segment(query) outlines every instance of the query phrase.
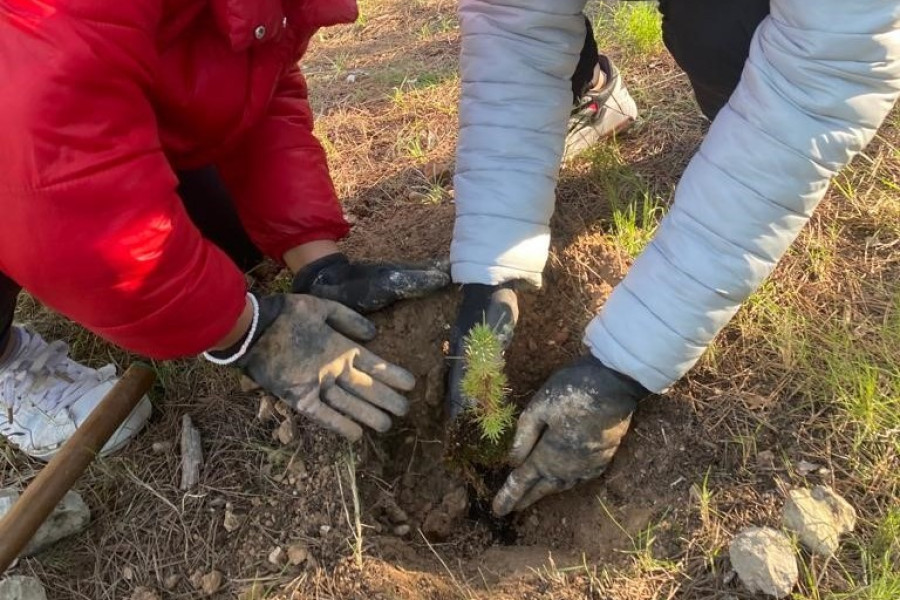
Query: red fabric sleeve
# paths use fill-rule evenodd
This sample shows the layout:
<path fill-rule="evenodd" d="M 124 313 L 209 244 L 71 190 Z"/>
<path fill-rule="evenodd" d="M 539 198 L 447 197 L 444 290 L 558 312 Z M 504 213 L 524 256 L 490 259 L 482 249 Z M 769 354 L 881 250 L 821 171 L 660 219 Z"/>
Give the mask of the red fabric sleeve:
<path fill-rule="evenodd" d="M 241 142 L 233 152 L 218 163 L 219 170 L 234 198 L 243 223 L 254 243 L 268 256 L 280 262 L 286 251 L 300 244 L 318 240 L 338 240 L 347 234 L 349 227 L 343 216 L 329 172 L 325 152 L 313 133 L 313 116 L 307 97 L 306 83 L 298 67 L 294 67 L 280 80 L 266 115 Z"/>
<path fill-rule="evenodd" d="M 154 39 L 131 20 L 111 12 L 107 19 L 122 27 L 104 24 L 102 33 L 54 25 L 61 20 L 40 22 L 37 37 L 26 28 L 0 27 L 0 53 L 5 59 L 0 72 L 13 83 L 0 87 L 0 173 L 0 212 L 3 221 L 0 237 L 0 268 L 39 300 L 101 336 L 129 350 L 160 359 L 196 354 L 219 342 L 234 325 L 245 303 L 245 280 L 235 265 L 196 230 L 175 192 L 176 179 L 161 150 L 154 112 L 144 92 L 153 76 Z M 137 11 L 137 6 L 125 2 L 122 8 Z"/>

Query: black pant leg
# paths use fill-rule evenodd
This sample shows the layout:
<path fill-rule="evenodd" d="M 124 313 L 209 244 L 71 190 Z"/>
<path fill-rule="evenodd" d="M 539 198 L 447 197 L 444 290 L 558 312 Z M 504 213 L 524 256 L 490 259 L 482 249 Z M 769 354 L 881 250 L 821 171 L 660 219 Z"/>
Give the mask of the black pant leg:
<path fill-rule="evenodd" d="M 244 271 L 248 271 L 262 262 L 263 255 L 250 239 L 239 218 L 232 198 L 214 167 L 206 167 L 201 169 L 178 172 L 179 186 L 178 191 L 187 212 L 194 223 L 206 238 L 218 246 Z"/>
<path fill-rule="evenodd" d="M 576 69 L 571 79 L 573 95 L 573 103 L 577 104 L 578 100 L 592 87 L 593 83 L 594 71 L 599 61 L 599 52 L 590 20 L 585 15 L 586 32 L 586 36 L 585 40 Z"/>
<path fill-rule="evenodd" d="M 660 10 L 663 15 L 663 37 L 665 45 L 688 76 L 701 109 L 708 118 L 712 119 L 727 102 L 739 82 L 749 51 L 751 40 L 759 24 L 769 13 L 769 0 L 660 0 Z"/>
<path fill-rule="evenodd" d="M 0 271 L 0 350 L 4 349 L 9 338 L 18 296 L 21 290 L 20 286 Z"/>

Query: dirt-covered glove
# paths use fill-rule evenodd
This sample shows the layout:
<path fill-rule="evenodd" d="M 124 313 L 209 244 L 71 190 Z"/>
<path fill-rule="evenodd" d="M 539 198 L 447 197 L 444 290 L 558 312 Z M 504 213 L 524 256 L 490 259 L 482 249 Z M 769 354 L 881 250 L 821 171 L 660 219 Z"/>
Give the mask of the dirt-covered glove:
<path fill-rule="evenodd" d="M 524 509 L 545 496 L 569 489 L 580 482 L 596 478 L 604 472 L 628 429 L 632 414 L 640 400 L 651 394 L 635 381 L 605 366 L 591 355 L 581 358 L 551 376 L 520 417 L 510 459 L 515 468 L 493 501 L 493 511 L 498 516 L 504 516 L 513 511 Z"/>
<path fill-rule="evenodd" d="M 259 325 L 250 349 L 236 364 L 260 386 L 315 422 L 354 441 L 362 437 L 362 424 L 380 432 L 387 431 L 391 425 L 390 415 L 403 416 L 408 412 L 408 401 L 395 390 L 410 391 L 415 385 L 414 376 L 406 370 L 383 360 L 353 340 L 368 341 L 375 337 L 376 327 L 365 318 L 339 303 L 310 296 L 291 294 L 265 297 L 259 300 L 260 311 Z"/>
<path fill-rule="evenodd" d="M 474 326 L 483 323 L 491 326 L 505 351 L 511 341 L 518 318 L 518 304 L 516 294 L 510 283 L 497 286 L 478 284 L 467 284 L 462 286 L 463 298 L 458 311 L 457 318 L 451 330 L 450 343 L 448 383 L 445 404 L 448 415 L 452 421 L 470 404 L 461 392 L 460 385 L 465 374 L 464 347 L 465 337 Z"/>
<path fill-rule="evenodd" d="M 351 263 L 343 253 L 335 253 L 314 261 L 299 271 L 293 279 L 292 292 L 299 294 L 308 294 L 339 302 L 359 312 L 366 313 L 382 309 L 400 300 L 424 297 L 449 285 L 451 280 L 446 265 L 436 262 L 418 265 L 393 263 Z"/>

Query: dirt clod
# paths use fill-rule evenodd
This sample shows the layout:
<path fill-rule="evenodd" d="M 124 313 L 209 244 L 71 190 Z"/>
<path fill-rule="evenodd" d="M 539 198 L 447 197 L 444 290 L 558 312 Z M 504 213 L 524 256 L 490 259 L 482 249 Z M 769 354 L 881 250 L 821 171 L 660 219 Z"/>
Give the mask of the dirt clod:
<path fill-rule="evenodd" d="M 748 528 L 735 537 L 729 548 L 731 563 L 743 584 L 752 592 L 760 592 L 776 598 L 786 598 L 791 592 L 799 579 L 799 571 L 790 540 L 779 531 L 769 528 Z"/>
<path fill-rule="evenodd" d="M 282 445 L 287 445 L 293 442 L 295 438 L 295 430 L 293 420 L 289 417 L 284 419 L 277 429 L 273 433 L 273 437 L 279 441 Z"/>
<path fill-rule="evenodd" d="M 160 600 L 159 595 L 153 590 L 149 588 L 141 586 L 136 588 L 130 597 L 130 600 Z"/>
<path fill-rule="evenodd" d="M 841 535 L 851 532 L 855 528 L 857 517 L 854 507 L 828 486 L 817 486 L 811 489 L 792 489 L 784 508 L 783 519 L 785 527 L 797 533 L 801 542 L 810 552 L 823 556 L 832 556 L 838 549 Z"/>
<path fill-rule="evenodd" d="M 759 451 L 756 458 L 757 460 L 757 467 L 762 471 L 775 471 L 775 453 L 769 450 Z"/>
<path fill-rule="evenodd" d="M 438 541 L 446 540 L 452 535 L 455 525 L 467 515 L 469 504 L 469 499 L 466 487 L 458 486 L 445 495 L 440 505 L 429 512 L 423 525 L 423 531 L 428 538 Z"/>
<path fill-rule="evenodd" d="M 211 596 L 220 590 L 223 584 L 223 574 L 217 570 L 214 570 L 202 576 L 200 580 L 200 589 L 204 596 Z"/>
<path fill-rule="evenodd" d="M 242 517 L 238 516 L 234 511 L 232 503 L 227 503 L 226 505 L 223 523 L 223 526 L 227 532 L 232 532 L 239 528 L 242 521 Z"/>
<path fill-rule="evenodd" d="M 257 413 L 257 418 L 260 422 L 265 423 L 275 419 L 275 410 L 274 405 L 275 403 L 272 397 L 264 394 L 260 399 L 259 406 Z"/>
<path fill-rule="evenodd" d="M 193 572 L 190 577 L 189 580 L 192 586 L 196 589 L 200 589 L 202 585 L 202 582 L 204 574 L 201 570 L 198 569 Z"/>
<path fill-rule="evenodd" d="M 175 589 L 175 588 L 181 580 L 181 575 L 177 574 L 171 574 L 163 579 L 163 586 L 166 591 L 171 591 Z"/>
<path fill-rule="evenodd" d="M 290 564 L 295 566 L 303 564 L 309 557 L 309 552 L 307 547 L 302 544 L 294 544 L 288 547 L 287 554 L 288 561 Z"/>

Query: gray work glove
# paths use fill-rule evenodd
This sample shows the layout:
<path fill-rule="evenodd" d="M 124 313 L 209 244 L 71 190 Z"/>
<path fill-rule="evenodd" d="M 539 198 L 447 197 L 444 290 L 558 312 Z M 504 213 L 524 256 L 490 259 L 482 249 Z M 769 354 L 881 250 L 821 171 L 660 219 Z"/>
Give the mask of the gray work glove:
<path fill-rule="evenodd" d="M 464 356 L 464 340 L 471 328 L 482 323 L 489 325 L 495 332 L 505 351 L 512 339 L 518 316 L 517 296 L 509 283 L 497 286 L 478 284 L 464 284 L 462 288 L 463 299 L 458 310 L 457 318 L 451 330 L 450 343 L 448 382 L 445 406 L 449 418 L 453 421 L 470 403 L 461 393 L 460 386 L 465 373 Z"/>
<path fill-rule="evenodd" d="M 293 279 L 292 292 L 300 294 L 309 294 L 339 302 L 359 312 L 366 313 L 382 309 L 400 300 L 424 297 L 449 285 L 451 281 L 447 265 L 436 261 L 431 263 L 417 265 L 393 263 L 351 263 L 343 253 L 335 253 L 314 261 L 299 271 Z"/>
<path fill-rule="evenodd" d="M 522 510 L 547 495 L 566 490 L 581 482 L 599 477 L 607 468 L 629 427 L 632 414 L 638 402 L 651 393 L 635 381 L 605 366 L 591 355 L 580 358 L 551 376 L 520 417 L 510 459 L 515 468 L 493 501 L 493 511 L 498 516 L 504 516 L 513 511 Z"/>
<path fill-rule="evenodd" d="M 267 296 L 259 300 L 260 312 L 259 327 L 248 352 L 236 364 L 256 383 L 285 402 L 301 414 L 353 441 L 361 438 L 364 425 L 380 432 L 387 431 L 391 425 L 390 415 L 403 416 L 408 412 L 408 401 L 395 390 L 410 391 L 415 385 L 414 376 L 407 371 L 380 358 L 353 340 L 368 341 L 376 336 L 375 326 L 364 317 L 336 302 L 305 295 Z"/>

